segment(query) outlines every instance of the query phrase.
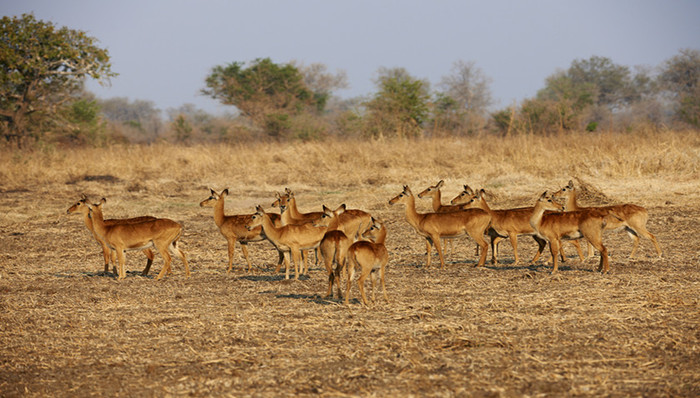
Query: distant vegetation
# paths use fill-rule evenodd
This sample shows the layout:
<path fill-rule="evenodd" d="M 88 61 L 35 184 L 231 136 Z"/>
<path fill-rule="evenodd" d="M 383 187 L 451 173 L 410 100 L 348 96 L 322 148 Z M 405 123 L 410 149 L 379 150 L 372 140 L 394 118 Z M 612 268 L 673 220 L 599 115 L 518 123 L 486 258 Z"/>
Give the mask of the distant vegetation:
<path fill-rule="evenodd" d="M 375 81 L 376 91 L 362 98 L 342 99 L 333 95 L 334 91 L 348 86 L 344 72 L 330 73 L 324 64 L 275 63 L 265 58 L 214 66 L 203 83 L 202 93 L 232 107 L 228 116 L 214 116 L 189 104 L 162 112 L 152 102 L 122 98 L 99 99 L 83 89 L 86 78 L 106 81 L 117 75 L 112 71 L 108 51 L 95 46 L 97 40 L 84 33 L 37 20 L 30 13 L 19 17 L 3 17 L 0 23 L 0 131 L 3 145 L 24 148 L 46 145 L 78 145 L 101 146 L 113 143 L 149 143 L 159 141 L 183 144 L 307 140 L 323 140 L 331 138 L 455 137 L 479 134 L 507 135 L 526 134 L 547 135 L 568 132 L 625 132 L 700 129 L 700 49 L 685 49 L 655 68 L 631 67 L 616 64 L 609 58 L 596 56 L 573 60 L 568 69 L 553 72 L 535 96 L 503 109 L 493 110 L 489 78 L 474 62 L 456 61 L 450 73 L 433 88 L 429 81 L 413 76 L 403 68 L 381 68 Z"/>

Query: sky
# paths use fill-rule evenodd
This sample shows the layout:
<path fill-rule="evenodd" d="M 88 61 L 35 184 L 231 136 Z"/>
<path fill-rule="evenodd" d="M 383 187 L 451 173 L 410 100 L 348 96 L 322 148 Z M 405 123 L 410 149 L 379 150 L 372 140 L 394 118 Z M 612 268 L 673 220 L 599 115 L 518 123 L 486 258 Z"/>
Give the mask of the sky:
<path fill-rule="evenodd" d="M 700 49 L 700 1 L 694 0 L 512 0 L 434 0 L 430 1 L 336 0 L 244 0 L 0 0 L 1 14 L 14 16 L 32 12 L 37 19 L 85 32 L 99 40 L 98 45 L 110 51 L 112 71 L 119 74 L 106 87 L 90 80 L 86 87 L 100 98 L 125 97 L 131 100 L 148 100 L 164 111 L 188 103 L 213 114 L 232 112 L 233 108 L 201 94 L 207 76 L 215 66 L 270 57 L 275 62 L 323 63 L 331 73 L 346 72 L 349 87 L 333 93 L 343 98 L 366 97 L 376 92 L 375 79 L 380 68 L 404 67 L 414 78 L 427 79 L 435 89 L 442 78 L 449 75 L 455 61 L 473 62 L 491 82 L 490 89 L 496 110 L 532 97 L 544 86 L 546 78 L 559 70 L 566 70 L 574 60 L 600 56 L 610 58 L 616 65 L 658 67 L 685 48 Z"/>

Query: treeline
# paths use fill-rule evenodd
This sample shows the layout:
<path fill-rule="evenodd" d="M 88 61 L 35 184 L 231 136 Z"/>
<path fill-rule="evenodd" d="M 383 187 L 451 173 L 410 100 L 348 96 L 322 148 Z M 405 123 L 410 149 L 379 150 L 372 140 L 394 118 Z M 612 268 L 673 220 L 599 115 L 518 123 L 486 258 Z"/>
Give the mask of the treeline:
<path fill-rule="evenodd" d="M 102 145 L 115 142 L 152 142 L 160 140 L 183 143 L 276 140 L 320 140 L 330 138 L 461 136 L 475 134 L 552 134 L 564 131 L 635 131 L 641 129 L 700 128 L 700 50 L 683 48 L 678 54 L 653 68 L 630 67 L 616 64 L 609 58 L 596 56 L 574 60 L 567 70 L 553 72 L 534 97 L 494 111 L 489 77 L 473 62 L 456 61 L 450 72 L 433 87 L 429 81 L 413 76 L 404 68 L 381 68 L 377 73 L 374 92 L 363 98 L 342 99 L 334 93 L 348 85 L 344 72 L 330 73 L 324 64 L 276 63 L 267 58 L 214 66 L 203 83 L 202 93 L 232 108 L 229 115 L 212 115 L 190 104 L 160 111 L 152 102 L 122 98 L 100 99 L 83 89 L 87 77 L 103 81 L 113 77 L 107 51 L 96 46 L 96 40 L 81 32 L 55 26 L 26 14 L 20 17 L 3 17 L 0 23 L 0 91 L 0 131 L 6 143 L 22 147 L 42 143 L 60 143 L 76 145 Z"/>

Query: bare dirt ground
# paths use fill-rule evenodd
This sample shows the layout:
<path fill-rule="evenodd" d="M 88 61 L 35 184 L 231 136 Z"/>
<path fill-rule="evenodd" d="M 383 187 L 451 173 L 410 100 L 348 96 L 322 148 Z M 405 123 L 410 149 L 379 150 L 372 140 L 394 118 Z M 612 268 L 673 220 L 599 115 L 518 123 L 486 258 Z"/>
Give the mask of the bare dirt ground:
<path fill-rule="evenodd" d="M 649 241 L 642 240 L 640 259 L 630 260 L 631 240 L 622 232 L 606 232 L 604 242 L 612 252 L 610 275 L 596 273 L 597 256 L 581 264 L 571 246 L 565 246 L 570 256 L 555 277 L 547 264 L 513 266 L 510 244 L 501 244 L 501 265 L 475 268 L 474 242 L 466 238 L 458 239 L 445 269 L 425 269 L 425 244 L 404 219 L 403 207 L 389 207 L 387 201 L 401 190 L 400 184 L 374 188 L 371 195 L 362 191 L 297 190 L 301 210 L 317 210 L 322 203 L 362 208 L 383 219 L 389 231 L 387 242 L 390 258 L 387 274 L 389 304 L 380 297 L 368 309 L 359 303 L 357 286 L 353 285 L 351 305 L 323 298 L 327 282 L 324 267 L 312 266 L 310 278 L 290 282 L 272 271 L 278 256 L 267 241 L 249 245 L 255 272 L 246 275 L 240 247 L 236 247 L 234 272 L 226 274 L 226 243 L 213 222 L 212 209 L 197 206 L 208 194 L 207 186 L 135 187 L 116 181 L 83 179 L 1 192 L 0 202 L 0 396 L 308 396 L 700 396 L 700 235 L 700 204 L 683 202 L 649 206 L 649 230 L 656 235 L 665 254 L 658 260 Z M 140 252 L 127 252 L 128 277 L 122 282 L 103 272 L 101 251 L 77 215 L 64 214 L 81 192 L 109 198 L 104 210 L 107 217 L 124 217 L 148 214 L 171 218 L 185 224 L 182 247 L 188 255 L 193 274 L 187 279 L 179 259 L 173 259 L 173 273 L 160 282 L 154 279 L 164 263 L 158 254 L 149 277 L 139 276 L 146 259 Z M 275 191 L 240 192 L 232 186 L 226 213 L 252 212 L 255 204 L 271 204 Z M 498 198 L 493 207 L 532 204 L 539 191 L 528 196 Z M 533 257 L 536 246 L 530 238 L 519 238 L 519 249 L 524 260 Z M 418 201 L 423 212 L 430 204 Z"/>

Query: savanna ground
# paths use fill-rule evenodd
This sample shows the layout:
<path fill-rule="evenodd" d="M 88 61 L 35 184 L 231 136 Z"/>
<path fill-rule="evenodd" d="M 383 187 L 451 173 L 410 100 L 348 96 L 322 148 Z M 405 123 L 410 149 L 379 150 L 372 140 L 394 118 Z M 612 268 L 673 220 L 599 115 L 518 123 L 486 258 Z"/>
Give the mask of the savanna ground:
<path fill-rule="evenodd" d="M 21 153 L 5 150 L 0 157 L 0 396 L 164 396 L 173 395 L 286 396 L 290 395 L 365 396 L 700 396 L 700 235 L 700 135 L 692 132 L 657 133 L 461 139 L 178 147 L 166 144 Z M 456 195 L 464 184 L 488 190 L 494 208 L 532 205 L 541 191 L 558 188 L 573 178 L 582 191 L 582 205 L 633 202 L 649 209 L 649 230 L 656 235 L 665 254 L 658 260 L 649 241 L 642 239 L 640 257 L 630 261 L 631 240 L 622 232 L 606 232 L 604 242 L 612 253 L 610 275 L 596 273 L 597 256 L 581 264 L 568 244 L 569 259 L 554 277 L 548 264 L 514 265 L 510 244 L 501 244 L 501 265 L 475 268 L 474 242 L 459 238 L 444 270 L 425 268 L 425 243 L 405 221 L 403 206 L 389 206 L 387 202 L 408 183 L 414 194 L 444 178 L 443 203 Z M 322 204 L 364 209 L 381 218 L 388 228 L 388 304 L 380 296 L 368 309 L 357 302 L 358 290 L 353 284 L 351 305 L 323 298 L 327 281 L 323 267 L 312 266 L 310 278 L 290 282 L 272 272 L 278 256 L 267 241 L 248 245 L 255 272 L 245 274 L 240 246 L 236 248 L 234 273 L 226 274 L 226 244 L 213 221 L 213 209 L 198 207 L 210 189 L 230 188 L 226 213 L 251 213 L 257 203 L 269 207 L 276 192 L 292 187 L 303 211 L 319 210 Z M 101 252 L 79 216 L 64 213 L 84 192 L 95 201 L 106 196 L 105 217 L 116 218 L 150 214 L 184 223 L 183 243 L 193 274 L 186 279 L 180 260 L 173 259 L 173 273 L 160 281 L 154 280 L 163 263 L 158 254 L 149 277 L 139 276 L 146 259 L 140 252 L 127 253 L 128 277 L 122 282 L 103 272 Z M 521 255 L 526 261 L 534 255 L 535 243 L 527 237 L 518 239 Z M 431 203 L 417 198 L 418 211 L 428 212 Z"/>

